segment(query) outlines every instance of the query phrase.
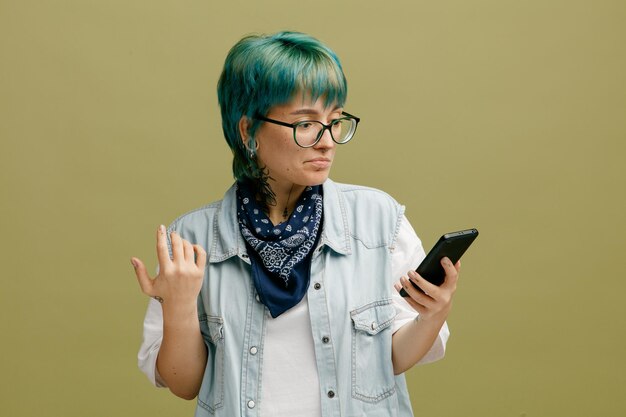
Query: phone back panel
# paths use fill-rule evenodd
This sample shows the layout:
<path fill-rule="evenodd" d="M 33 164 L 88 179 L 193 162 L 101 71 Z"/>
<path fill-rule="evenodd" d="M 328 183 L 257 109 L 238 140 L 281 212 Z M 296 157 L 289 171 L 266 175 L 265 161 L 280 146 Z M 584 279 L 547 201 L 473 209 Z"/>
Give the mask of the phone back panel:
<path fill-rule="evenodd" d="M 440 263 L 442 258 L 447 257 L 451 260 L 453 264 L 458 261 L 478 235 L 477 229 L 468 229 L 460 231 L 449 233 L 442 236 L 420 265 L 417 270 L 419 274 L 430 282 L 436 285 L 440 285 L 444 282 L 445 272 Z"/>

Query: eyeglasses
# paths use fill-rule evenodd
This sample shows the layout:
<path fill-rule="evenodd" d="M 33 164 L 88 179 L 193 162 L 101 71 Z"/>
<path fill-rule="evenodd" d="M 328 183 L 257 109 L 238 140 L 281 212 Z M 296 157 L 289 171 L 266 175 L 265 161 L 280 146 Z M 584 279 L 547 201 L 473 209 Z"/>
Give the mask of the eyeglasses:
<path fill-rule="evenodd" d="M 255 117 L 255 119 L 287 127 L 291 127 L 293 131 L 294 140 L 298 146 L 305 148 L 314 147 L 321 139 L 326 129 L 329 130 L 332 140 L 338 144 L 344 144 L 352 139 L 361 119 L 346 112 L 342 112 L 343 117 L 333 120 L 330 124 L 326 125 L 320 121 L 308 120 L 301 121 L 292 124 L 260 116 Z"/>

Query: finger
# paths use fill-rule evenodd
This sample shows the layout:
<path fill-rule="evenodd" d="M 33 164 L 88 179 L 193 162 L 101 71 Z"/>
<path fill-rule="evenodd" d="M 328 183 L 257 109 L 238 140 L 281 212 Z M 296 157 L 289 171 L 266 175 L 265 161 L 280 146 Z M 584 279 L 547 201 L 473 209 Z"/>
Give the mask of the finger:
<path fill-rule="evenodd" d="M 452 263 L 449 258 L 445 257 L 441 259 L 441 264 L 444 269 L 445 273 L 445 280 L 441 287 L 452 288 L 456 288 L 458 280 L 458 271 Z M 460 268 L 460 263 L 459 266 Z"/>
<path fill-rule="evenodd" d="M 134 267 L 137 279 L 143 293 L 153 297 L 152 291 L 153 289 L 153 281 L 150 277 L 147 271 L 145 266 L 142 261 L 138 259 L 133 257 L 131 259 L 131 263 Z"/>
<path fill-rule="evenodd" d="M 410 297 L 403 296 L 402 299 L 409 304 L 410 307 L 417 311 L 420 311 L 424 309 L 424 307 L 416 302 L 409 296 Z M 396 282 L 395 282 L 393 286 L 398 293 L 401 293 L 401 290 L 404 288 L 400 281 Z"/>
<path fill-rule="evenodd" d="M 427 307 L 431 304 L 433 300 L 426 294 L 416 289 L 412 284 L 410 280 L 407 277 L 403 277 L 399 280 L 402 286 L 412 300 L 423 306 Z"/>
<path fill-rule="evenodd" d="M 403 287 L 399 280 L 398 282 L 395 282 L 393 286 L 394 286 L 395 290 L 402 295 L 401 292 L 403 288 Z M 402 297 L 405 299 L 411 298 L 409 297 Z"/>
<path fill-rule="evenodd" d="M 461 262 L 459 259 L 454 266 L 458 274 L 459 271 L 460 273 L 461 266 Z"/>
<path fill-rule="evenodd" d="M 174 230 L 170 234 L 171 245 L 172 249 L 172 258 L 173 262 L 184 260 L 184 252 L 182 240 L 180 236 Z"/>
<path fill-rule="evenodd" d="M 424 294 L 430 298 L 436 298 L 435 296 L 439 290 L 438 286 L 433 284 L 424 278 L 419 274 L 415 271 L 412 270 L 408 272 L 409 281 L 410 280 L 415 283 L 424 293 Z"/>
<path fill-rule="evenodd" d="M 191 243 L 185 239 L 181 239 L 182 241 L 183 248 L 184 254 L 184 258 L 185 262 L 194 262 L 194 251 L 193 247 Z"/>
<path fill-rule="evenodd" d="M 409 297 L 402 297 L 403 300 L 414 310 L 420 313 L 424 312 L 425 311 L 425 307 L 418 303 L 416 301 Z M 396 282 L 395 284 L 394 282 L 394 287 L 399 294 L 403 287 L 400 283 L 401 282 Z"/>
<path fill-rule="evenodd" d="M 160 225 L 157 231 L 157 254 L 160 270 L 164 270 L 166 265 L 168 265 L 171 261 L 167 244 L 166 230 L 164 225 Z"/>
<path fill-rule="evenodd" d="M 206 264 L 206 259 L 207 255 L 205 250 L 199 245 L 195 244 L 193 248 L 196 254 L 196 264 L 198 268 L 200 268 L 204 269 Z"/>

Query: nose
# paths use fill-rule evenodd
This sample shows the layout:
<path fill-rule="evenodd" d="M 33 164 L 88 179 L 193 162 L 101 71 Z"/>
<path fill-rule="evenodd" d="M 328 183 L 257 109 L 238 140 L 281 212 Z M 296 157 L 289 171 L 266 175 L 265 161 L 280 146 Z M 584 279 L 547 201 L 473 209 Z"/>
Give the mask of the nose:
<path fill-rule="evenodd" d="M 332 138 L 329 128 L 325 128 L 320 139 L 319 140 L 313 147 L 316 149 L 329 149 L 335 147 L 336 144 Z"/>

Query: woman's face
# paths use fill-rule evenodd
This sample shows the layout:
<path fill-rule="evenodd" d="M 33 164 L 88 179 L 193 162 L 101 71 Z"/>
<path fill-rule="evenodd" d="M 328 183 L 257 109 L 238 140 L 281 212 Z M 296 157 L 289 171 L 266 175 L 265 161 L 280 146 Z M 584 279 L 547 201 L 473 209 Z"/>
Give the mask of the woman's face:
<path fill-rule="evenodd" d="M 305 186 L 322 184 L 328 177 L 335 153 L 336 145 L 327 129 L 317 144 L 309 148 L 302 148 L 295 143 L 292 128 L 265 122 L 257 129 L 256 140 L 259 145 L 257 156 L 260 167 L 265 167 L 272 179 L 269 184 L 275 192 L 289 189 L 293 185 Z M 332 104 L 324 109 L 324 97 L 319 98 L 314 102 L 301 94 L 297 94 L 289 103 L 272 107 L 266 117 L 288 123 L 294 123 L 306 120 L 313 120 L 328 124 L 333 120 L 341 117 L 342 108 Z"/>

